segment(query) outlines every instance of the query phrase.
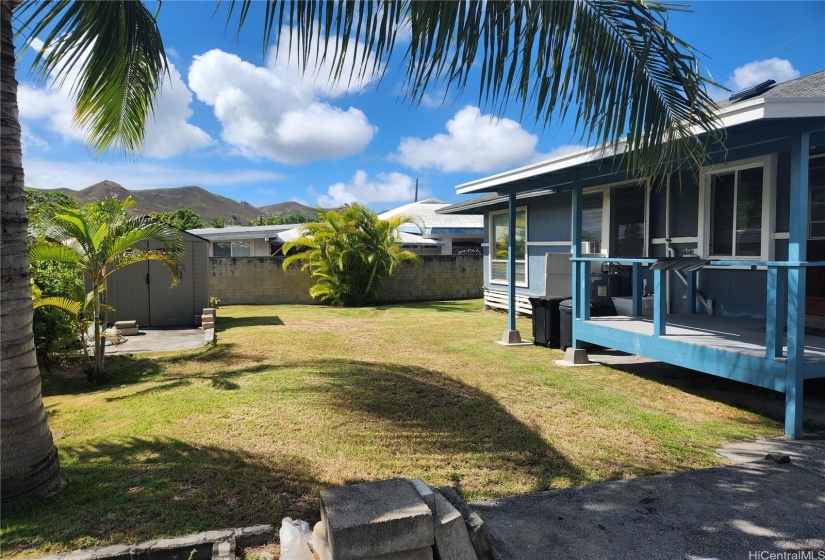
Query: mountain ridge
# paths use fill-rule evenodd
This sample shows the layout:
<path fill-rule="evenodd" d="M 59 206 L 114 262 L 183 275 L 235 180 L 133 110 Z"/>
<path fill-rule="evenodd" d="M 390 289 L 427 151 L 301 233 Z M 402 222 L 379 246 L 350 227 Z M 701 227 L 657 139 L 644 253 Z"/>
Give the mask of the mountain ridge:
<path fill-rule="evenodd" d="M 181 208 L 188 208 L 200 215 L 206 226 L 217 220 L 224 220 L 228 225 L 236 216 L 238 224 L 245 225 L 261 216 L 281 216 L 295 214 L 313 217 L 317 216 L 317 210 L 296 202 L 290 201 L 258 207 L 253 206 L 245 202 L 240 202 L 210 192 L 198 186 L 192 186 L 138 190 L 130 190 L 113 181 L 105 180 L 78 191 L 66 188 L 50 189 L 36 189 L 42 192 L 58 192 L 71 196 L 81 204 L 97 201 L 107 197 L 116 196 L 121 199 L 131 196 L 135 202 L 138 212 L 148 214 L 155 212 L 172 212 Z"/>

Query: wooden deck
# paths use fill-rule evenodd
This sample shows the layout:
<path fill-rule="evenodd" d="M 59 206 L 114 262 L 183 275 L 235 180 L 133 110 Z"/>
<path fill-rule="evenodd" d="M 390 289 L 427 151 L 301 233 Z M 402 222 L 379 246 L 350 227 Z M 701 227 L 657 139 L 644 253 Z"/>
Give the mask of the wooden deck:
<path fill-rule="evenodd" d="M 682 314 L 667 315 L 666 335 L 662 338 L 674 341 L 757 358 L 765 358 L 765 322 L 699 314 L 694 315 Z M 589 322 L 593 324 L 640 335 L 653 336 L 653 318 L 640 317 L 612 316 L 614 317 L 592 317 Z M 805 364 L 825 363 L 825 337 L 806 335 L 805 357 Z M 783 348 L 783 354 L 788 349 Z"/>

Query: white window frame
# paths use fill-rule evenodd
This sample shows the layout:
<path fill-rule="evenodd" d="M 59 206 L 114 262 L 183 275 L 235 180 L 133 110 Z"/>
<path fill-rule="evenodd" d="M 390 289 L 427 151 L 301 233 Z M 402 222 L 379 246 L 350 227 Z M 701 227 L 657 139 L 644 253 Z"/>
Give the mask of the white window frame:
<path fill-rule="evenodd" d="M 228 243 L 230 246 L 230 254 L 229 258 L 234 258 L 239 257 L 235 253 L 235 248 L 237 244 L 242 243 L 247 243 L 249 250 L 249 254 L 243 257 L 252 256 L 253 250 L 253 245 L 252 240 L 231 241 L 225 240 L 221 240 L 219 241 L 213 241 L 213 257 L 215 246 L 219 243 Z M 224 256 L 218 258 L 228 258 Z"/>
<path fill-rule="evenodd" d="M 812 219 L 813 199 L 813 194 L 815 190 L 825 189 L 825 184 L 817 185 L 809 184 L 808 203 L 808 240 L 818 240 L 825 239 L 825 236 L 813 236 L 813 227 L 814 222 Z M 811 156 L 810 160 L 822 158 L 825 158 L 825 154 L 820 154 L 815 156 Z M 821 221 L 817 221 L 816 224 L 822 223 Z"/>
<path fill-rule="evenodd" d="M 494 218 L 496 215 L 509 214 L 509 209 L 501 210 L 488 213 L 489 227 L 489 254 L 488 273 L 491 284 L 509 285 L 509 280 L 493 279 L 493 262 L 502 262 L 502 259 L 495 259 L 494 256 L 496 246 L 495 235 Z M 528 215 L 527 206 L 517 206 L 516 213 L 524 210 L 525 232 L 525 255 L 523 260 L 517 259 L 516 264 L 523 262 L 524 266 L 524 282 L 515 281 L 515 286 L 522 287 L 528 287 L 529 283 L 529 238 Z"/>
<path fill-rule="evenodd" d="M 772 241 L 775 233 L 775 202 L 777 166 L 777 158 L 774 154 L 765 156 L 732 162 L 703 168 L 700 183 L 699 206 L 699 222 L 698 226 L 699 240 L 698 246 L 702 252 L 701 257 L 710 259 L 736 261 L 762 261 L 774 259 L 775 247 Z M 743 256 L 710 254 L 710 243 L 711 205 L 712 199 L 711 186 L 712 180 L 715 175 L 730 173 L 759 167 L 763 169 L 761 237 L 760 242 L 760 254 L 755 256 Z M 736 188 L 738 194 L 738 182 Z M 735 252 L 735 242 L 733 252 Z"/>
<path fill-rule="evenodd" d="M 600 255 L 606 256 L 611 254 L 612 222 L 612 215 L 613 211 L 611 203 L 611 193 L 614 188 L 628 187 L 638 185 L 645 189 L 644 228 L 644 246 L 643 255 L 635 258 L 647 258 L 649 254 L 650 236 L 649 228 L 650 226 L 650 199 L 651 183 L 650 178 L 641 178 L 643 179 L 628 181 L 622 181 L 596 187 L 588 187 L 583 190 L 583 195 L 602 193 L 602 237 Z"/>

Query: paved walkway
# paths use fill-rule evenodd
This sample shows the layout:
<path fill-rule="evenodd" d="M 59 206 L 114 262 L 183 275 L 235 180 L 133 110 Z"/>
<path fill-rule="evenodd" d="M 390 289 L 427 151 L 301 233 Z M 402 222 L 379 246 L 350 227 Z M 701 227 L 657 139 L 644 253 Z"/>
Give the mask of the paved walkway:
<path fill-rule="evenodd" d="M 782 438 L 730 445 L 719 452 L 736 463 L 730 466 L 590 485 L 578 488 L 524 495 L 470 504 L 486 523 L 497 560 L 596 559 L 690 559 L 747 560 L 786 557 L 769 553 L 811 552 L 810 556 L 785 556 L 789 558 L 825 558 L 825 434 L 801 441 Z M 764 460 L 766 452 L 786 453 L 792 462 L 785 464 Z"/>
<path fill-rule="evenodd" d="M 207 343 L 204 331 L 196 328 L 141 328 L 137 335 L 128 336 L 125 343 L 118 345 L 109 345 L 106 349 L 106 355 L 115 354 L 172 351 L 197 348 Z"/>

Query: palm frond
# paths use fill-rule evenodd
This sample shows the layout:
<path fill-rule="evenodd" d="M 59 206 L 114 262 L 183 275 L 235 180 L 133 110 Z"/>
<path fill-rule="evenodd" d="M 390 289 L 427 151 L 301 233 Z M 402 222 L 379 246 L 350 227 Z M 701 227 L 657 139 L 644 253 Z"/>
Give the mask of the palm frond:
<path fill-rule="evenodd" d="M 275 26 L 288 28 L 291 49 L 296 46 L 303 69 L 316 62 L 309 57 L 310 46 L 332 60 L 332 81 L 384 71 L 390 66 L 398 28 L 408 26 L 412 36 L 403 56 L 406 96 L 417 104 L 436 84 L 457 95 L 463 93 L 477 67 L 480 74 L 478 101 L 499 113 L 513 102 L 545 128 L 570 118 L 584 143 L 607 144 L 615 152 L 626 139 L 625 162 L 639 174 L 650 175 L 672 170 L 684 160 L 701 163 L 705 156 L 705 144 L 695 137 L 696 130 L 718 140 L 715 106 L 706 88 L 713 84 L 698 73 L 700 54 L 668 29 L 669 12 L 687 10 L 685 5 L 634 0 L 545 0 L 538 2 L 507 0 L 456 0 L 448 2 L 406 2 L 317 0 L 313 1 L 267 0 L 264 24 L 266 42 Z M 255 3 L 250 0 L 229 1 L 230 7 L 240 4 L 238 25 L 241 29 Z M 368 45 L 375 57 L 356 56 L 360 44 Z"/>
<path fill-rule="evenodd" d="M 25 2 L 18 10 L 22 21 L 20 29 L 27 32 L 27 46 L 41 34 L 45 34 L 45 48 L 36 54 L 32 68 L 39 78 L 53 77 L 61 87 L 68 77 L 76 75 L 76 81 L 70 85 L 75 107 L 75 122 L 83 130 L 87 142 L 96 155 L 101 155 L 110 149 L 128 154 L 141 152 L 146 121 L 153 113 L 155 96 L 168 69 L 163 43 L 154 17 L 141 1 L 125 0 L 106 2 L 56 0 L 48 2 Z"/>

